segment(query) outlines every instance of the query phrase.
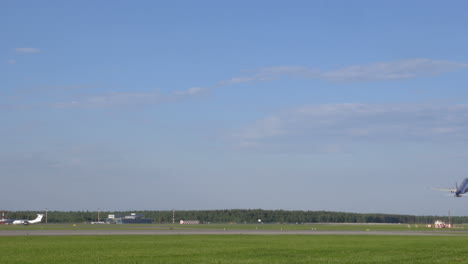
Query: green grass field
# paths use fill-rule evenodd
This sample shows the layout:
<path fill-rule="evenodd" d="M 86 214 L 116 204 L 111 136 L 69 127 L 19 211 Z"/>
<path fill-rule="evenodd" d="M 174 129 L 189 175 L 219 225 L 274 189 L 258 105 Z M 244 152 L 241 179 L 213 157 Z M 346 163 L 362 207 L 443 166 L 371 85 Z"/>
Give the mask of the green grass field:
<path fill-rule="evenodd" d="M 241 235 L 183 235 L 161 236 L 72 236 L 40 237 L 23 236 L 19 237 L 0 237 L 0 263 L 209 263 L 370 263 L 468 263 L 468 237 L 454 236 L 447 237 L 435 236 L 312 236 L 297 235 L 275 236 Z"/>

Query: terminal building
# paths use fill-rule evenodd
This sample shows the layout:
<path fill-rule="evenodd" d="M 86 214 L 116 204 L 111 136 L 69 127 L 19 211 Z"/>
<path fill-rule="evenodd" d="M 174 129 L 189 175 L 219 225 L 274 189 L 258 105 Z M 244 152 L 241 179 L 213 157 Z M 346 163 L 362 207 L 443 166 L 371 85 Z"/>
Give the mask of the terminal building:
<path fill-rule="evenodd" d="M 133 213 L 129 214 L 131 215 L 122 216 L 124 215 L 119 215 L 109 214 L 107 220 L 106 218 L 106 223 L 111 224 L 151 224 L 153 220 L 149 218 L 145 218 L 144 215 Z"/>

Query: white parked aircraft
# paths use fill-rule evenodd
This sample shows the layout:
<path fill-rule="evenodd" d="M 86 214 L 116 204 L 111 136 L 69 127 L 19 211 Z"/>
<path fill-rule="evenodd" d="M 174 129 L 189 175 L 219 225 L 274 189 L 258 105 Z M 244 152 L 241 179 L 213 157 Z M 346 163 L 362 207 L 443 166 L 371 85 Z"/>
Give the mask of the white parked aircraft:
<path fill-rule="evenodd" d="M 43 215 L 44 214 L 37 214 L 37 218 L 33 220 L 14 220 L 10 223 L 13 224 L 21 224 L 26 225 L 40 223 L 42 221 Z"/>

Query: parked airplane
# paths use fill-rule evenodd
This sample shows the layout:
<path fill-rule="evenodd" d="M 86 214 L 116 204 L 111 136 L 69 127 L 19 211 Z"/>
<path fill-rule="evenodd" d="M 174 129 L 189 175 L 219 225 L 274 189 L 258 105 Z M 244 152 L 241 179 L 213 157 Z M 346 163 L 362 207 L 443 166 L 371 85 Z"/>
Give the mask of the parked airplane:
<path fill-rule="evenodd" d="M 467 191 L 468 193 L 468 178 L 465 178 L 462 182 L 460 186 L 459 187 L 457 183 L 455 188 L 447 189 L 434 189 L 436 190 L 449 191 L 454 194 L 455 197 L 462 197 Z"/>
<path fill-rule="evenodd" d="M 42 220 L 43 214 L 37 214 L 37 218 L 33 220 L 14 220 L 10 223 L 13 224 L 21 224 L 26 225 L 40 223 Z"/>

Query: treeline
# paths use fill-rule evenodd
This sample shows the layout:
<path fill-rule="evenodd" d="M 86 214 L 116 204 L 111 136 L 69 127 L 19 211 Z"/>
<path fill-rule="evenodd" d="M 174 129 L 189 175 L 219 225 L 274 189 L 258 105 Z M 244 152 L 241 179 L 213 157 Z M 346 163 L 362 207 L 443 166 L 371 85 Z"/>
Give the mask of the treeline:
<path fill-rule="evenodd" d="M 233 209 L 231 210 L 195 210 L 175 211 L 174 214 L 176 224 L 181 220 L 198 220 L 202 223 L 258 223 L 259 219 L 264 223 L 394 223 L 427 224 L 431 223 L 439 219 L 448 222 L 449 220 L 447 216 L 422 216 L 406 215 L 384 214 L 367 214 L 340 212 L 320 211 L 298 211 L 276 210 L 248 209 Z M 109 214 L 122 215 L 129 215 L 132 213 L 142 214 L 147 218 L 153 219 L 153 222 L 163 224 L 172 223 L 173 219 L 173 211 L 114 211 L 110 212 L 106 211 L 71 211 L 67 212 L 61 211 L 49 211 L 47 214 L 47 223 L 74 223 L 98 221 L 98 215 L 101 221 L 105 220 Z M 16 212 L 7 212 L 6 217 L 10 219 L 34 219 L 37 213 L 46 213 L 44 212 L 20 211 Z M 450 219 L 451 223 L 468 223 L 468 217 L 463 217 L 457 216 Z"/>

